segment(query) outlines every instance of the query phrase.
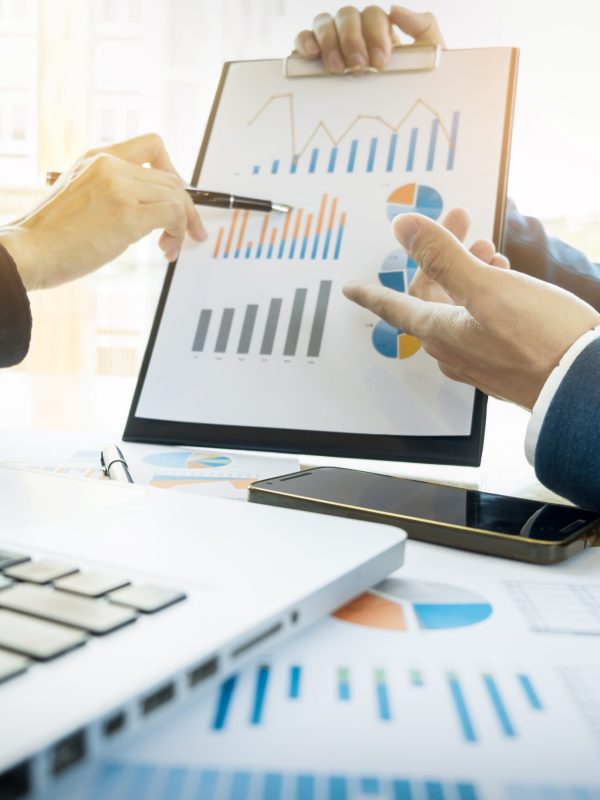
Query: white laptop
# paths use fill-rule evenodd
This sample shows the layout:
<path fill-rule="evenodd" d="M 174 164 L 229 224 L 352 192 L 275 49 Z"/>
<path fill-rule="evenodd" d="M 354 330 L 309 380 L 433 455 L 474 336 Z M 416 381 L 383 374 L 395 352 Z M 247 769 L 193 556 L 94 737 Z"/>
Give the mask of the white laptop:
<path fill-rule="evenodd" d="M 402 564 L 405 535 L 396 528 L 351 520 L 110 483 L 95 482 L 0 468 L 0 797 L 4 800 L 37 795 L 110 743 L 165 716 L 206 687 L 213 685 L 273 642 L 307 626 L 398 568 Z"/>

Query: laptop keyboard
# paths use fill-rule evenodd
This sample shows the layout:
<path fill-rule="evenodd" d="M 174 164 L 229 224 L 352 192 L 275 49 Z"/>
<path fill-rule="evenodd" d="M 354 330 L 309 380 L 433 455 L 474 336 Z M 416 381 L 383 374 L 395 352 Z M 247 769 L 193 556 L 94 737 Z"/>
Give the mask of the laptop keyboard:
<path fill-rule="evenodd" d="M 0 682 L 21 675 L 35 662 L 43 662 L 62 655 L 85 644 L 91 636 L 103 636 L 135 622 L 141 614 L 152 614 L 185 599 L 185 594 L 169 588 L 151 584 L 132 584 L 125 576 L 93 570 L 81 572 L 75 564 L 49 559 L 32 559 L 24 554 L 0 550 Z"/>

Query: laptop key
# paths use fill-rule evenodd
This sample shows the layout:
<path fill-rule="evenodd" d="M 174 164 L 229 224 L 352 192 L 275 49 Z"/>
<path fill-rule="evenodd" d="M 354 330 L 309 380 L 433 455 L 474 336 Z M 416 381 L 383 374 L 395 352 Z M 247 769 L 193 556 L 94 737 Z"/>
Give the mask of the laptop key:
<path fill-rule="evenodd" d="M 28 561 L 30 560 L 28 556 L 10 551 L 0 550 L 0 569 L 4 569 L 15 564 Z"/>
<path fill-rule="evenodd" d="M 39 586 L 19 584 L 0 592 L 0 607 L 5 608 L 85 630 L 98 635 L 103 635 L 134 621 L 138 615 L 131 610 L 101 601 L 74 596 L 64 592 Z"/>
<path fill-rule="evenodd" d="M 111 593 L 108 597 L 112 603 L 123 605 L 144 613 L 153 613 L 182 600 L 187 596 L 184 593 L 163 587 L 146 584 L 129 586 Z"/>
<path fill-rule="evenodd" d="M 87 636 L 84 632 L 48 621 L 44 621 L 7 610 L 0 609 L 0 646 L 37 660 L 47 660 L 66 652 L 85 643 Z"/>
<path fill-rule="evenodd" d="M 1 590 L 10 586 L 15 582 L 5 577 L 4 575 L 0 574 L 0 590 Z"/>
<path fill-rule="evenodd" d="M 130 582 L 128 579 L 122 576 L 95 571 L 81 572 L 59 579 L 54 582 L 55 587 L 61 590 L 90 597 L 99 597 L 111 591 L 127 586 Z"/>
<path fill-rule="evenodd" d="M 46 559 L 31 561 L 8 568 L 3 572 L 7 576 L 19 580 L 39 584 L 45 584 L 63 576 L 77 572 L 78 568 L 72 564 L 65 562 Z"/>
<path fill-rule="evenodd" d="M 0 649 L 0 682 L 7 680 L 20 674 L 26 671 L 29 664 L 28 659 L 16 654 L 10 653 Z"/>

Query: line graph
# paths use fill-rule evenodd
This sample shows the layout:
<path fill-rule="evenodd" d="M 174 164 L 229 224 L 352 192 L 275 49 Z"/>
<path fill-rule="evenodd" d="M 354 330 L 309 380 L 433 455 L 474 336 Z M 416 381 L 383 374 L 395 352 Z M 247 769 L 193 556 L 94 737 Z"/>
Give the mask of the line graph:
<path fill-rule="evenodd" d="M 275 175 L 281 172 L 313 174 L 352 173 L 361 169 L 368 173 L 378 172 L 411 171 L 416 168 L 417 150 L 423 152 L 425 170 L 431 171 L 440 164 L 439 153 L 445 161 L 445 170 L 454 170 L 460 120 L 460 111 L 454 111 L 449 126 L 445 123 L 440 114 L 422 98 L 418 98 L 396 122 L 380 115 L 358 113 L 339 133 L 334 133 L 330 125 L 323 119 L 318 120 L 314 127 L 301 142 L 298 130 L 294 93 L 284 93 L 270 96 L 248 121 L 248 127 L 254 127 L 272 105 L 280 103 L 287 106 L 286 115 L 289 121 L 291 147 L 288 157 L 274 157 L 269 165 L 253 164 L 252 175 L 269 173 Z M 362 132 L 355 133 L 358 125 L 369 121 L 383 127 L 382 135 L 389 135 L 387 140 L 381 135 L 373 135 L 366 138 Z M 431 116 L 430 128 L 423 130 L 423 125 L 409 126 L 409 120 L 420 111 Z M 319 134 L 324 134 L 331 144 L 330 152 L 321 154 L 322 147 L 312 146 Z M 349 139 L 348 153 L 341 152 Z M 448 152 L 443 152 L 444 139 Z M 425 139 L 425 146 L 420 146 Z"/>

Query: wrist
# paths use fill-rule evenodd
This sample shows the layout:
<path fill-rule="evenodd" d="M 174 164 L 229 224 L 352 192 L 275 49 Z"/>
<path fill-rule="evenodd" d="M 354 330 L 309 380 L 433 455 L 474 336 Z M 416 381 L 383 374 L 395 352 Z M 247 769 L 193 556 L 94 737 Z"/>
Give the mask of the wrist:
<path fill-rule="evenodd" d="M 29 291 L 41 288 L 39 271 L 35 264 L 39 264 L 39 260 L 35 258 L 34 249 L 27 230 L 17 225 L 12 225 L 11 227 L 0 229 L 0 242 L 13 259 L 26 290 Z"/>

